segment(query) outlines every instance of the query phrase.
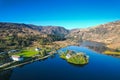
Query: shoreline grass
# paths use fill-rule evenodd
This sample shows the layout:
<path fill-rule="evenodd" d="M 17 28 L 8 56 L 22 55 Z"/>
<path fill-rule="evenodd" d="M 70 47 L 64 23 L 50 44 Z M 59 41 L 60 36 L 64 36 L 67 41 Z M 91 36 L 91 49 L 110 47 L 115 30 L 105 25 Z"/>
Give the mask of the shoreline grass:
<path fill-rule="evenodd" d="M 107 50 L 103 52 L 105 53 L 103 54 L 112 55 L 120 55 L 120 52 L 112 51 Z"/>

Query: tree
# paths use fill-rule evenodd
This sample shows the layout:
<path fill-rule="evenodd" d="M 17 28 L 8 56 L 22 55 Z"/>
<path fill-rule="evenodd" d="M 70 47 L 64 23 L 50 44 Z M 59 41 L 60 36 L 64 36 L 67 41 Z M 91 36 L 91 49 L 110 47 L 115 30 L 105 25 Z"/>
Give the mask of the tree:
<path fill-rule="evenodd" d="M 116 50 L 116 52 L 120 52 L 120 48 L 116 48 L 115 52 Z"/>

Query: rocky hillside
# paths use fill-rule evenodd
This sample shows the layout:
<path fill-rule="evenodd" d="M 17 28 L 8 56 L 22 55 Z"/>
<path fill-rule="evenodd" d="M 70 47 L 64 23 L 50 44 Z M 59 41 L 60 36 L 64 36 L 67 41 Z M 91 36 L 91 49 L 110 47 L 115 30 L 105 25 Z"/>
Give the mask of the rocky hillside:
<path fill-rule="evenodd" d="M 63 36 L 69 33 L 69 31 L 62 27 L 54 26 L 41 26 L 29 25 L 25 24 L 11 23 L 0 23 L 0 36 L 4 36 L 5 38 L 6 34 L 8 37 L 8 35 L 17 34 L 18 36 L 33 35 L 42 35 L 46 34 L 59 35 L 59 36 L 62 35 Z"/>
<path fill-rule="evenodd" d="M 43 27 L 39 27 L 39 31 L 42 33 L 48 34 L 59 35 L 67 35 L 69 32 L 70 31 L 62 27 L 56 26 L 43 26 L 45 27 L 41 26 Z"/>
<path fill-rule="evenodd" d="M 0 38 L 3 38 L 7 36 L 11 36 L 16 35 L 20 37 L 23 37 L 31 35 L 39 35 L 43 33 L 38 32 L 40 31 L 34 30 L 28 25 L 23 24 L 11 23 L 0 23 Z"/>
<path fill-rule="evenodd" d="M 98 42 L 105 43 L 107 45 L 109 46 L 107 47 L 113 47 L 111 48 L 115 47 L 113 48 L 118 47 L 120 47 L 120 21 L 114 21 L 116 22 L 112 22 L 105 24 L 104 24 L 94 27 L 83 29 L 77 29 L 71 30 L 69 35 L 67 36 L 70 38 L 77 41 L 81 41 L 86 40 Z"/>

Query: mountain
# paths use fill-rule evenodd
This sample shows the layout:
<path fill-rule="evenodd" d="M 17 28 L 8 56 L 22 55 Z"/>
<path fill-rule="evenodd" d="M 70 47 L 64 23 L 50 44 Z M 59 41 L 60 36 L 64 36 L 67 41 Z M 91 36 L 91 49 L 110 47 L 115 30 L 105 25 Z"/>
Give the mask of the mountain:
<path fill-rule="evenodd" d="M 70 32 L 66 29 L 62 27 L 56 26 L 40 26 L 25 24 L 11 23 L 2 23 L 1 21 L 0 26 L 0 33 L 1 37 L 3 34 L 4 36 L 7 35 L 13 35 L 11 34 L 16 33 L 18 35 L 22 35 L 20 36 L 27 35 L 37 35 L 46 34 L 59 35 L 60 37 L 60 35 L 64 36 Z"/>
<path fill-rule="evenodd" d="M 53 26 L 40 26 L 36 28 L 42 33 L 56 35 L 64 35 L 64 36 L 68 34 L 69 32 L 70 31 L 64 28 L 65 27 Z"/>
<path fill-rule="evenodd" d="M 84 29 L 75 29 L 70 31 L 70 34 L 67 35 L 68 38 L 73 39 L 73 40 L 78 42 L 86 40 L 90 41 L 101 42 L 99 43 L 104 43 L 109 47 L 113 48 L 120 47 L 120 21 L 114 21 L 116 22 L 112 22 L 105 24 L 104 24 L 97 26 Z"/>
<path fill-rule="evenodd" d="M 107 24 L 102 24 L 98 26 L 87 28 L 82 29 L 78 29 L 68 30 L 63 27 L 55 26 L 38 26 L 29 24 L 25 24 L 11 23 L 0 22 L 0 39 L 5 39 L 1 41 L 3 42 L 7 39 L 5 38 L 10 38 L 10 36 L 18 35 L 16 36 L 20 37 L 27 37 L 25 38 L 32 36 L 32 40 L 33 38 L 44 36 L 44 37 L 48 35 L 55 35 L 59 36 L 66 37 L 66 38 L 78 43 L 80 42 L 87 41 L 92 41 L 92 43 L 95 42 L 103 43 L 104 44 L 108 46 L 106 47 L 115 48 L 120 47 L 120 21 L 114 21 L 116 22 L 105 23 Z M 35 35 L 36 37 L 34 37 Z M 57 36 L 56 38 L 58 38 Z"/>
<path fill-rule="evenodd" d="M 4 37 L 8 36 L 17 35 L 22 37 L 30 35 L 39 35 L 42 34 L 38 31 L 37 30 L 33 30 L 32 27 L 31 27 L 28 25 L 24 24 L 10 23 L 0 23 L 0 36 L 1 38 Z"/>

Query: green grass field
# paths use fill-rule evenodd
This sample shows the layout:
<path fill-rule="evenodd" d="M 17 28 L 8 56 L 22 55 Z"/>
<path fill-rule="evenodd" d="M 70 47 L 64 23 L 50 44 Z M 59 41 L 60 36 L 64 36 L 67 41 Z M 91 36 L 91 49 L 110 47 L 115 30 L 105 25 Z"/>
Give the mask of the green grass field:
<path fill-rule="evenodd" d="M 17 55 L 25 57 L 31 57 L 36 55 L 37 54 L 39 53 L 37 51 L 33 50 L 29 49 L 31 50 L 23 50 L 19 53 Z"/>
<path fill-rule="evenodd" d="M 34 50 L 36 49 L 32 47 L 28 49 L 24 49 L 20 52 L 15 55 L 17 55 L 25 57 L 25 58 L 32 57 L 38 54 L 39 52 Z M 44 50 L 46 50 L 47 53 L 51 51 L 50 49 L 46 49 L 44 47 Z"/>

